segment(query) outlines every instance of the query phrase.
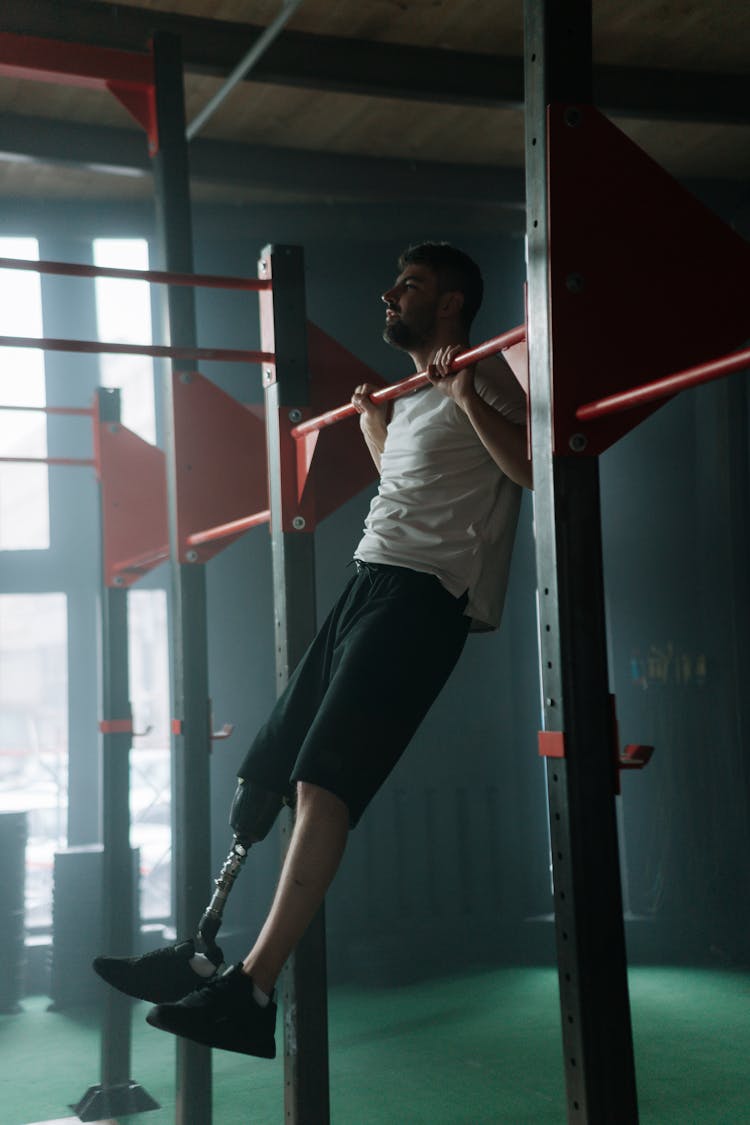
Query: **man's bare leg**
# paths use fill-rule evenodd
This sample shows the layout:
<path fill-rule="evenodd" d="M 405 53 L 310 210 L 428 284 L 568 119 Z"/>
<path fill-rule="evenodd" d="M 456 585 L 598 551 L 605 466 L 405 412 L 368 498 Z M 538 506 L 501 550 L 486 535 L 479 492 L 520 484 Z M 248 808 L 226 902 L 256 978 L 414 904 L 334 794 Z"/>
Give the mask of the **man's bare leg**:
<path fill-rule="evenodd" d="M 263 1058 L 276 1057 L 275 1028 L 277 1007 L 270 997 L 280 971 L 318 909 L 337 870 L 345 847 L 349 824 L 349 813 L 346 804 L 323 788 L 301 782 L 298 786 L 297 814 L 295 826 L 271 910 L 256 943 L 243 963 L 212 979 L 205 988 L 194 990 L 177 1002 L 158 1004 L 147 1013 L 147 1022 L 158 1029 L 210 1046 Z M 257 995 L 258 989 L 270 998 L 266 1001 Z"/>
<path fill-rule="evenodd" d="M 307 928 L 322 902 L 339 866 L 347 840 L 349 824 L 349 809 L 342 800 L 326 790 L 301 781 L 298 785 L 296 817 L 294 829 L 270 912 L 255 944 L 244 960 L 243 971 L 251 976 L 259 989 L 270 995 L 283 966 Z"/>

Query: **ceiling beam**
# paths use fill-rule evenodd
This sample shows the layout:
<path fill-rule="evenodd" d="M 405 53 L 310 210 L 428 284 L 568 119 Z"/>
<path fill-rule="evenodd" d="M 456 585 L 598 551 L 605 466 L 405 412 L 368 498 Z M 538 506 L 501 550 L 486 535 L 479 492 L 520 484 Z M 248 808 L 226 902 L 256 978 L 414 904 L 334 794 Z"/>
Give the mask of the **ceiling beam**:
<path fill-rule="evenodd" d="M 523 99 L 522 59 L 320 35 L 285 30 L 263 57 L 246 81 L 296 86 L 370 96 L 408 99 L 521 110 Z M 0 17 L 0 30 L 132 50 L 143 50 L 157 28 L 180 34 L 187 72 L 226 76 L 265 28 L 255 25 L 195 17 L 91 0 L 4 0 Z M 750 124 L 750 75 L 673 71 L 651 68 L 599 66 L 594 69 L 595 101 L 612 116 L 729 124 Z"/>
<path fill-rule="evenodd" d="M 235 143 L 199 138 L 190 145 L 190 169 L 192 182 L 251 188 L 255 192 L 267 192 L 270 202 L 276 192 L 325 201 L 446 203 L 458 206 L 479 204 L 510 209 L 524 208 L 524 184 L 522 170 L 346 155 Z M 10 114 L 0 115 L 0 160 L 31 161 L 80 167 L 127 176 L 146 176 L 152 172 L 144 134 L 135 131 Z"/>

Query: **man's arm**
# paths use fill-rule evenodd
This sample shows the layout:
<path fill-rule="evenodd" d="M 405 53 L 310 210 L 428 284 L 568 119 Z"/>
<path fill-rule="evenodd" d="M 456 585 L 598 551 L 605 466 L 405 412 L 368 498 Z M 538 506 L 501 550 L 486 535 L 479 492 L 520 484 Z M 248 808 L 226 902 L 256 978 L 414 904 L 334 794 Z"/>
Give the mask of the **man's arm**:
<path fill-rule="evenodd" d="M 356 388 L 351 400 L 360 415 L 360 426 L 365 442 L 379 473 L 381 469 L 381 457 L 384 447 L 387 434 L 387 422 L 388 404 L 374 404 L 369 396 L 376 388 L 373 384 L 361 384 Z"/>
<path fill-rule="evenodd" d="M 451 375 L 449 369 L 453 356 L 463 348 L 459 346 L 450 346 L 437 351 L 426 371 L 431 382 L 445 395 L 452 398 L 467 416 L 479 438 L 494 461 L 507 476 L 522 487 L 533 489 L 533 477 L 532 464 L 527 455 L 527 436 L 526 427 L 512 422 L 482 398 L 475 386 L 476 365 Z"/>

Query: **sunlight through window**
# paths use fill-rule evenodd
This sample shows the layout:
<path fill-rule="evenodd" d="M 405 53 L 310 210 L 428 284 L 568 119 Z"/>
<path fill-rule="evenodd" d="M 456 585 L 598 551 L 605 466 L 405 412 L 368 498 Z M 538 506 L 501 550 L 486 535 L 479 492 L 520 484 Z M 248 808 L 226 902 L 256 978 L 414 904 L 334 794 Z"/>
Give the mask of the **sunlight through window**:
<path fill-rule="evenodd" d="M 152 340 L 150 289 L 146 282 L 105 278 L 96 278 L 96 303 L 99 338 L 104 342 L 151 344 Z M 101 385 L 121 389 L 122 423 L 152 444 L 156 441 L 153 362 L 149 357 L 122 355 L 100 355 Z M 94 244 L 94 262 L 98 266 L 144 270 L 149 268 L 147 241 L 140 239 L 95 239 Z"/>
<path fill-rule="evenodd" d="M 67 605 L 65 596 L 59 593 L 0 595 L 0 812 L 23 812 L 27 813 L 29 837 L 26 853 L 26 925 L 33 929 L 51 924 L 54 853 L 67 844 L 68 678 L 67 631 Z"/>
<path fill-rule="evenodd" d="M 46 400 L 44 357 L 41 350 L 22 348 L 4 348 L 0 369 L 0 458 L 46 457 L 47 453 L 46 416 L 39 412 L 5 409 L 1 407 L 44 407 Z M 1 462 L 0 467 L 0 550 L 49 549 L 48 469 L 46 465 Z M 42 337 L 43 332 L 40 278 L 38 274 L 15 270 L 0 270 L 0 335 Z M 0 241 L 0 256 L 33 260 L 39 258 L 38 241 L 32 238 L 2 237 Z"/>

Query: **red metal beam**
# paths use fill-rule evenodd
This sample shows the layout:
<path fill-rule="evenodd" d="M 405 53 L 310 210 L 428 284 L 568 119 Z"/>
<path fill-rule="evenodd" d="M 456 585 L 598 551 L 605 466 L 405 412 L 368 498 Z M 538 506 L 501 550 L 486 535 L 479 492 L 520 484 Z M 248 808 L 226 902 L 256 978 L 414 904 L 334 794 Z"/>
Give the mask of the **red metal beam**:
<path fill-rule="evenodd" d="M 706 362 L 635 388 L 617 393 L 585 404 L 576 410 L 576 418 L 581 421 L 590 421 L 639 406 L 659 401 L 669 397 L 680 391 L 715 380 L 750 366 L 750 347 L 739 352 Z"/>
<path fill-rule="evenodd" d="M 451 369 L 456 372 L 494 354 L 507 349 L 525 340 L 526 332 L 525 325 L 521 325 L 505 333 L 457 355 L 452 362 Z M 299 439 L 356 414 L 356 408 L 350 403 L 346 404 L 300 423 L 291 430 L 292 437 Z M 429 381 L 426 373 L 420 372 L 402 381 L 375 391 L 371 396 L 373 402 L 378 403 L 401 397 L 425 386 Z"/>
<path fill-rule="evenodd" d="M 254 527 L 270 521 L 270 510 L 264 510 L 243 518 L 213 527 L 206 530 L 188 535 L 186 541 L 188 546 L 198 546 L 240 534 Z"/>
<path fill-rule="evenodd" d="M 193 348 L 188 347 L 119 343 L 52 338 L 36 338 L 0 336 L 0 347 L 23 347 L 44 350 L 98 354 L 102 353 L 115 354 L 143 355 L 158 358 L 166 358 L 200 360 L 212 360 L 261 364 L 274 362 L 275 357 L 272 353 L 230 349 Z"/>
<path fill-rule="evenodd" d="M 156 125 L 153 59 L 151 54 L 126 51 L 11 33 L 0 33 L 0 76 L 94 89 L 107 89 L 146 131 L 152 155 L 158 148 L 158 135 Z"/>
<path fill-rule="evenodd" d="M 153 85 L 153 62 L 150 54 L 90 46 L 83 44 L 9 33 L 0 33 L 0 76 L 27 79 L 95 89 L 107 89 L 110 82 L 122 82 L 136 87 Z"/>
<path fill-rule="evenodd" d="M 220 276 L 216 275 L 186 274 L 164 271 L 146 271 L 109 267 L 105 267 L 45 260 L 29 260 L 0 257 L 0 269 L 16 269 L 39 273 L 88 278 L 105 277 L 126 280 L 141 280 L 149 283 L 236 290 L 260 291 L 272 288 L 272 281 L 263 279 Z"/>

